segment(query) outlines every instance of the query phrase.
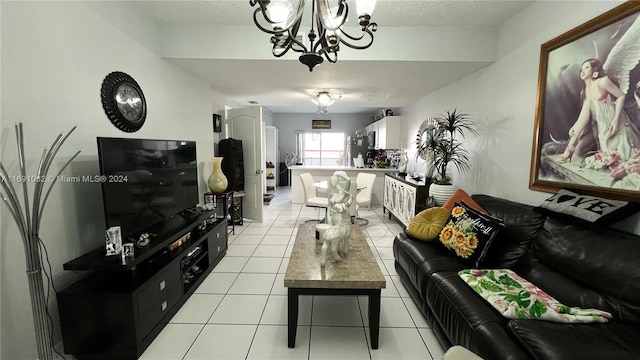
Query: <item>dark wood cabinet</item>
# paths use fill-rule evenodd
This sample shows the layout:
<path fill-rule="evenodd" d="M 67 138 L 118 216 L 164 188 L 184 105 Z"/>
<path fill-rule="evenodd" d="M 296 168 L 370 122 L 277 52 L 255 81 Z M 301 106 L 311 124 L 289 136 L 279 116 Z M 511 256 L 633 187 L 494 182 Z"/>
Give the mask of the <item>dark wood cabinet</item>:
<path fill-rule="evenodd" d="M 64 264 L 66 270 L 87 270 L 88 275 L 57 294 L 65 352 L 73 355 L 78 359 L 136 359 L 141 355 L 214 267 L 226 255 L 227 243 L 227 230 L 226 219 L 211 218 L 209 212 L 186 219 L 182 217 L 171 219 L 155 228 L 158 235 L 147 248 L 136 248 L 136 258 L 108 259 L 104 256 L 104 249 L 100 249 Z M 177 248 L 169 246 L 186 234 L 190 234 L 189 239 Z"/>
<path fill-rule="evenodd" d="M 390 220 L 392 215 L 401 223 L 406 226 L 411 219 L 421 210 L 426 203 L 429 193 L 430 179 L 425 179 L 416 180 L 407 175 L 401 175 L 398 173 L 386 173 L 385 176 L 384 190 L 383 211 L 388 211 Z"/>

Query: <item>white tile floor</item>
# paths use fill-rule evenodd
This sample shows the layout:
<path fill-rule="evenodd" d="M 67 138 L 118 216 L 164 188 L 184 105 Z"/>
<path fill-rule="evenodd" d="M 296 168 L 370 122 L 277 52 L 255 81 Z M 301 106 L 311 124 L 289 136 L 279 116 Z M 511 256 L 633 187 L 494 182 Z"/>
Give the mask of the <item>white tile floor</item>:
<path fill-rule="evenodd" d="M 290 188 L 279 188 L 276 196 L 265 209 L 265 221 L 261 223 L 245 222 L 244 226 L 236 226 L 236 235 L 230 235 L 227 254 L 144 353 L 140 359 L 371 359 L 441 359 L 443 351 L 422 315 L 402 285 L 393 265 L 392 243 L 394 235 L 401 230 L 400 226 L 383 215 L 381 207 L 360 211 L 360 215 L 371 222 L 363 228 L 373 252 L 387 281 L 387 288 L 382 291 L 379 350 L 370 350 L 366 298 L 353 296 L 301 296 L 296 345 L 294 349 L 287 348 L 287 307 L 284 275 L 297 231 L 297 225 L 317 216 L 315 210 L 290 202 Z"/>

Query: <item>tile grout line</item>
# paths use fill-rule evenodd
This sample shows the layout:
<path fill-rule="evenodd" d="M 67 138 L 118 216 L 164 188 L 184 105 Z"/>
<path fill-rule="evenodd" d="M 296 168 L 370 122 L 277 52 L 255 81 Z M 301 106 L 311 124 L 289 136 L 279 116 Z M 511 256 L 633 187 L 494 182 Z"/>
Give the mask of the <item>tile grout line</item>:
<path fill-rule="evenodd" d="M 205 322 L 202 327 L 189 346 L 182 358 L 184 360 L 191 349 L 206 327 L 213 316 L 213 315 L 220 306 L 222 302 L 227 295 L 229 290 L 237 280 L 239 276 L 239 272 L 233 281 L 220 300 L 220 301 Z M 210 274 L 206 275 L 209 276 Z"/>
<path fill-rule="evenodd" d="M 191 343 L 182 357 L 183 360 L 185 359 L 187 355 L 191 350 L 193 346 L 204 330 L 208 324 L 204 323 L 197 335 L 195 336 L 191 342 Z"/>
<path fill-rule="evenodd" d="M 364 320 L 363 307 L 362 309 L 359 299 L 360 301 L 360 296 L 356 296 L 356 302 L 358 306 L 358 310 L 360 315 L 360 319 L 362 324 L 362 329 L 364 333 L 365 343 L 367 348 L 368 356 L 369 354 L 369 359 L 372 359 L 370 338 L 369 340 L 367 337 L 367 328 L 365 325 Z M 367 301 L 369 301 L 369 297 L 367 295 Z M 369 310 L 367 307 L 367 312 L 368 314 Z M 369 324 L 370 328 L 371 324 Z"/>
<path fill-rule="evenodd" d="M 271 285 L 271 288 L 268 295 L 262 310 L 260 317 L 257 322 L 255 330 L 245 357 L 245 360 L 247 360 L 251 351 L 251 347 L 252 347 L 259 328 L 260 324 L 270 298 L 271 298 L 271 294 L 277 277 L 277 272 Z"/>

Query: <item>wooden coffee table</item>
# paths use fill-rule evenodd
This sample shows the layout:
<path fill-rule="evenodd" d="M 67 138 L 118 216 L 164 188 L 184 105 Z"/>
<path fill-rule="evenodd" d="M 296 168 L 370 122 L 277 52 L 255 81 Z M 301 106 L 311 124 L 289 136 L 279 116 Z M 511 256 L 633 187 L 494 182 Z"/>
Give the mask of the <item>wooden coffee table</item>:
<path fill-rule="evenodd" d="M 295 347 L 298 313 L 298 301 L 299 295 L 368 295 L 368 313 L 371 343 L 371 349 L 377 349 L 379 341 L 379 329 L 381 289 L 386 287 L 386 281 L 359 226 L 352 224 L 352 229 L 348 256 L 339 262 L 334 261 L 329 249 L 327 256 L 327 262 L 324 269 L 320 264 L 320 254 L 321 244 L 316 244 L 315 233 L 315 224 L 304 224 L 299 227 L 283 284 L 288 288 L 288 348 Z"/>

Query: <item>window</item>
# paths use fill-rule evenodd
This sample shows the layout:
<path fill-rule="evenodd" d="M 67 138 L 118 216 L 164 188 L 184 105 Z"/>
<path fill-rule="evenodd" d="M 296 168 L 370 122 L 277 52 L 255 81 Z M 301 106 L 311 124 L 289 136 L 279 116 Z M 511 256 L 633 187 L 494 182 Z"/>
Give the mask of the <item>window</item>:
<path fill-rule="evenodd" d="M 345 134 L 341 132 L 298 132 L 297 137 L 296 144 L 299 161 L 306 165 L 336 165 L 340 157 L 344 154 L 345 148 Z"/>

